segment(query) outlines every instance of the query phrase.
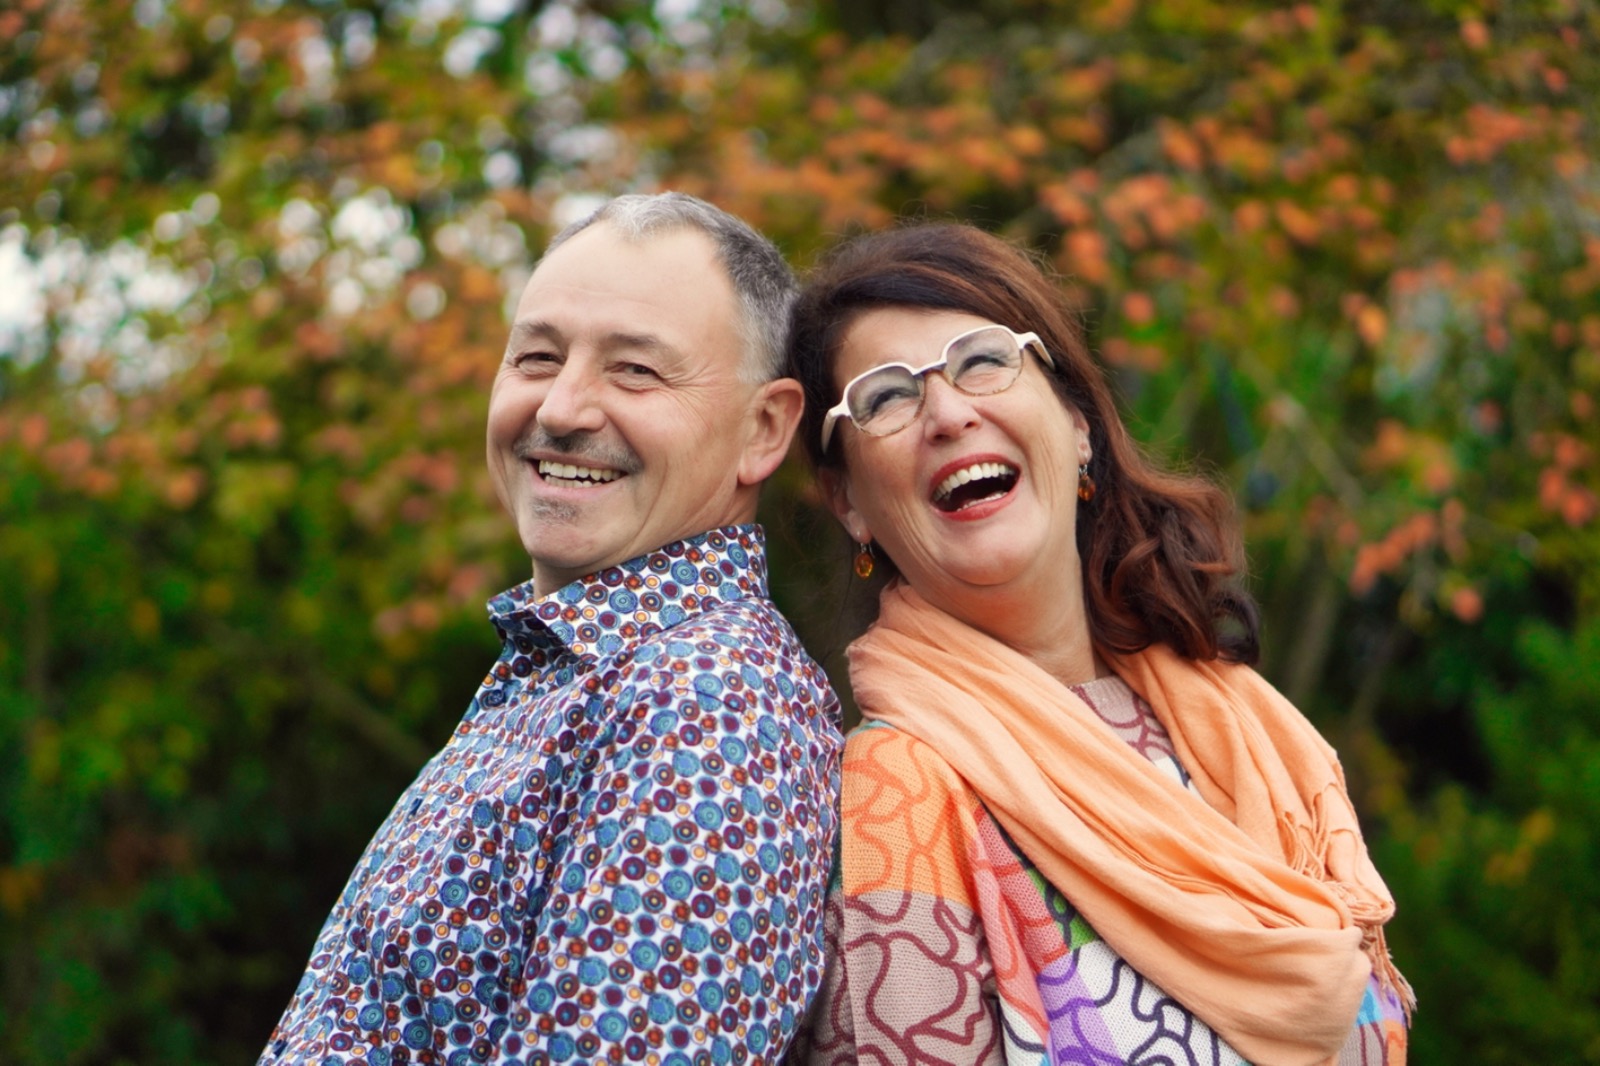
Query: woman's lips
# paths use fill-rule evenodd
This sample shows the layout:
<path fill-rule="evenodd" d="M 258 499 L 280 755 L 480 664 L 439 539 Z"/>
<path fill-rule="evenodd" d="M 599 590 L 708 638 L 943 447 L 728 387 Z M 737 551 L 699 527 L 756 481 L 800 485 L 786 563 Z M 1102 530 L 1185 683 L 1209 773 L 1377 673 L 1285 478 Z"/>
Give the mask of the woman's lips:
<path fill-rule="evenodd" d="M 932 478 L 930 501 L 942 515 L 977 518 L 993 511 L 989 504 L 997 504 L 1011 495 L 1020 479 L 1020 469 L 1015 463 L 1001 456 L 967 456 L 941 467 Z"/>

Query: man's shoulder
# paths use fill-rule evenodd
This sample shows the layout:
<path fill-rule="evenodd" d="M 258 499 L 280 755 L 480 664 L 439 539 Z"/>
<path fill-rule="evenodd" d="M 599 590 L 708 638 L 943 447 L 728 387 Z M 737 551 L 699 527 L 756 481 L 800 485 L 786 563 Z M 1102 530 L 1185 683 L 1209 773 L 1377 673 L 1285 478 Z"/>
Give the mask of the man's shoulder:
<path fill-rule="evenodd" d="M 710 651 L 711 647 L 754 654 L 757 659 L 771 655 L 802 658 L 806 664 L 815 665 L 799 639 L 792 625 L 771 600 L 756 595 L 719 602 L 675 624 L 660 630 L 639 643 L 641 649 L 647 647 L 670 656 L 693 656 L 699 651 Z"/>
<path fill-rule="evenodd" d="M 824 671 L 803 646 L 791 624 L 771 601 L 759 596 L 721 602 L 675 625 L 655 633 L 640 642 L 633 653 L 634 662 L 648 662 L 671 672 L 704 697 L 718 698 L 743 691 L 746 697 L 785 705 L 808 704 L 837 717 L 837 699 Z"/>

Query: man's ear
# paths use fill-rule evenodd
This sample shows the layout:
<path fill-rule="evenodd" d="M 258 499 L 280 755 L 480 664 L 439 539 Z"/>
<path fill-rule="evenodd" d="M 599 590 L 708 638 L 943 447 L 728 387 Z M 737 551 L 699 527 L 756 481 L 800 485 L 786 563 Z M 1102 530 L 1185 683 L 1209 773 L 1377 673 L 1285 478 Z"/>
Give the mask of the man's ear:
<path fill-rule="evenodd" d="M 781 378 L 764 384 L 751 402 L 748 435 L 737 473 L 738 481 L 741 487 L 757 487 L 774 473 L 785 457 L 803 410 L 804 402 L 803 389 L 799 382 L 791 378 Z"/>

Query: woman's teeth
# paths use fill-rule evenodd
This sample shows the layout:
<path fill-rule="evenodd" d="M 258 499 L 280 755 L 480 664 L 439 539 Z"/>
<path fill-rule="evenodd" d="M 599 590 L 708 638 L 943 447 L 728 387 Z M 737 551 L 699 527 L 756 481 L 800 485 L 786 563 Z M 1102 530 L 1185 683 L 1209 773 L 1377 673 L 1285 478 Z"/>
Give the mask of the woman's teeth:
<path fill-rule="evenodd" d="M 934 500 L 938 501 L 949 496 L 954 489 L 971 481 L 994 477 L 1000 477 L 1011 472 L 1010 468 L 1001 463 L 977 463 L 953 472 L 939 484 L 934 493 Z"/>
<path fill-rule="evenodd" d="M 952 511 L 979 501 L 1004 494 L 1016 482 L 1017 470 L 1008 464 L 993 462 L 980 462 L 960 469 L 952 473 L 939 483 L 933 495 L 933 502 L 942 509 Z M 957 497 L 957 491 L 970 484 L 990 481 L 994 484 L 974 484 L 971 491 L 963 492 Z"/>
<path fill-rule="evenodd" d="M 545 480 L 558 483 L 566 482 L 576 484 L 595 484 L 613 481 L 621 476 L 621 471 L 610 469 L 600 469 L 548 461 L 540 460 L 537 465 L 538 472 Z"/>

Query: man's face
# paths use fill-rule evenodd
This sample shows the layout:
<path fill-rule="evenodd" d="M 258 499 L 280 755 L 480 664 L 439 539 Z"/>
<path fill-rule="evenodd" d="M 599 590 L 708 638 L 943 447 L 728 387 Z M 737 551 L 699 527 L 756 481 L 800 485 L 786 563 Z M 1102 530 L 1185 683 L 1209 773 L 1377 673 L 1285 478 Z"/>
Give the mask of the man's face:
<path fill-rule="evenodd" d="M 542 260 L 521 297 L 506 354 L 493 386 L 487 424 L 487 459 L 498 496 L 516 522 L 522 543 L 533 559 L 536 590 L 542 596 L 578 578 L 707 529 L 752 519 L 757 484 L 744 484 L 739 464 L 750 437 L 748 418 L 761 387 L 739 380 L 743 349 L 737 328 L 736 296 L 707 236 L 685 229 L 630 242 L 604 222 L 578 233 Z"/>

